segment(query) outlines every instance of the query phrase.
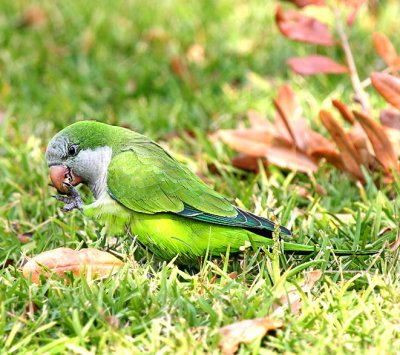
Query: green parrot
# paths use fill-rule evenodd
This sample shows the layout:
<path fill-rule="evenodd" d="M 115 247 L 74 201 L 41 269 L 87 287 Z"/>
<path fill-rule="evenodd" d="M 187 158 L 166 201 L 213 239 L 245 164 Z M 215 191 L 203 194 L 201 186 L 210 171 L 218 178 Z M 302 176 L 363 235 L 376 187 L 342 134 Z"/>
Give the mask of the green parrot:
<path fill-rule="evenodd" d="M 81 121 L 68 126 L 53 137 L 47 146 L 46 156 L 52 182 L 59 192 L 68 196 L 54 196 L 59 200 L 65 203 L 64 212 L 77 208 L 83 211 L 84 215 L 99 220 L 107 226 L 111 233 L 120 234 L 128 231 L 135 235 L 140 242 L 160 258 L 170 260 L 176 257 L 177 263 L 190 264 L 206 254 L 221 255 L 229 248 L 231 252 L 239 252 L 245 245 L 270 246 L 274 243 L 271 237 L 275 227 L 273 222 L 236 207 L 224 197 L 207 185 L 186 167 L 177 161 L 157 143 L 142 135 L 131 130 L 94 121 Z M 317 247 L 281 241 L 284 251 L 306 254 L 315 252 Z M 96 201 L 88 205 L 84 205 L 75 186 L 80 183 L 87 184 Z M 291 236 L 291 232 L 287 228 L 280 226 L 281 235 Z M 339 254 L 350 254 L 355 253 L 350 251 L 335 251 Z"/>

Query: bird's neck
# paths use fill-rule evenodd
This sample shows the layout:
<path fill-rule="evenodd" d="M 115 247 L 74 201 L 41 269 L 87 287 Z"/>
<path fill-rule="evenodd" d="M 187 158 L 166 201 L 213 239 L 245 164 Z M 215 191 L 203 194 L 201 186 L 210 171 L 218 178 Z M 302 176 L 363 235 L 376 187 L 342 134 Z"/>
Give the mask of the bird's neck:
<path fill-rule="evenodd" d="M 89 179 L 87 184 L 92 193 L 96 200 L 106 191 L 107 187 L 107 183 L 108 169 L 112 156 L 112 148 L 105 146 L 95 150 L 95 155 L 93 160 L 92 158 L 91 178 Z"/>

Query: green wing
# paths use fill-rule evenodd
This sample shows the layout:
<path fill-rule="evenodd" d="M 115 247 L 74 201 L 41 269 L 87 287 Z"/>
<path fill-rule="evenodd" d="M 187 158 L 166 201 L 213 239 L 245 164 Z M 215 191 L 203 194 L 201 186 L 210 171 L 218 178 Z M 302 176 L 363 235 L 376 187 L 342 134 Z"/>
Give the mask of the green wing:
<path fill-rule="evenodd" d="M 174 159 L 156 143 L 150 141 L 136 144 L 113 157 L 110 163 L 108 174 L 108 187 L 110 195 L 121 204 L 134 211 L 150 214 L 165 212 L 174 213 L 192 219 L 215 224 L 244 228 L 263 236 L 270 237 L 274 227 L 274 223 L 265 218 L 260 217 L 234 206 L 221 195 L 208 186 L 187 168 Z M 292 235 L 288 229 L 281 227 L 281 232 L 287 235 Z"/>
<path fill-rule="evenodd" d="M 222 196 L 205 184 L 193 173 L 174 159 L 164 150 L 153 142 L 137 144 L 113 157 L 109 167 L 108 176 L 108 187 L 111 194 L 114 198 L 126 207 L 134 211 L 151 214 L 162 212 L 171 212 L 178 213 L 184 210 L 185 204 L 207 213 L 219 216 L 234 217 L 237 213 L 233 205 Z"/>

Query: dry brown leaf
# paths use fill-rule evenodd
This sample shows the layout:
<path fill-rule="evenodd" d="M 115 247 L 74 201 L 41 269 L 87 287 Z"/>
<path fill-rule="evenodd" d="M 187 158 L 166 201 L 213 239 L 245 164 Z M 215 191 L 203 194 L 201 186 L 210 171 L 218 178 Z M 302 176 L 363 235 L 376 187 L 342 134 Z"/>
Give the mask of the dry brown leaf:
<path fill-rule="evenodd" d="M 267 166 L 267 159 L 261 157 L 257 157 L 244 154 L 241 154 L 232 159 L 232 165 L 237 168 L 249 171 L 259 172 L 259 161 L 261 161 L 264 166 Z"/>
<path fill-rule="evenodd" d="M 256 340 L 260 339 L 265 336 L 268 331 L 274 330 L 283 327 L 283 322 L 280 320 L 267 317 L 261 318 L 240 321 L 226 326 L 220 329 L 221 339 L 219 343 L 219 346 L 223 354 L 227 355 L 230 354 L 234 354 L 238 350 L 240 342 L 241 343 L 249 344 Z"/>
<path fill-rule="evenodd" d="M 28 233 L 23 233 L 23 234 L 18 236 L 18 239 L 20 243 L 25 244 L 31 242 L 32 240 L 33 233 L 27 232 Z"/>
<path fill-rule="evenodd" d="M 312 55 L 307 57 L 293 57 L 288 60 L 288 64 L 292 70 L 298 74 L 303 75 L 326 74 L 342 74 L 348 72 L 348 68 L 345 66 L 338 63 L 327 57 L 319 55 Z"/>
<path fill-rule="evenodd" d="M 267 132 L 260 132 L 254 129 L 239 129 L 237 130 L 222 130 L 218 132 L 219 137 L 229 146 L 233 149 L 241 153 L 255 157 L 262 157 L 266 155 L 267 144 L 274 138 Z"/>
<path fill-rule="evenodd" d="M 280 128 L 281 133 L 285 136 L 289 136 L 291 141 L 297 146 L 296 139 L 292 124 L 293 121 L 301 118 L 302 114 L 302 110 L 298 100 L 295 94 L 289 85 L 284 85 L 279 91 L 277 98 L 273 100 L 273 102 L 277 110 L 277 115 L 275 121 L 276 126 Z"/>
<path fill-rule="evenodd" d="M 279 299 L 279 304 L 275 304 L 275 308 L 274 315 L 282 316 L 286 309 L 290 309 L 293 314 L 298 315 L 300 314 L 302 305 L 302 298 L 297 288 L 293 288 L 293 289 L 289 291 L 284 293 Z M 321 278 L 322 272 L 321 270 L 314 270 L 306 273 L 304 281 L 299 285 L 301 289 L 304 293 L 309 293 L 313 288 L 318 280 Z"/>
<path fill-rule="evenodd" d="M 322 147 L 328 150 L 335 150 L 335 145 L 330 141 L 317 132 L 314 131 L 309 128 L 305 120 L 306 119 L 301 118 L 293 123 L 294 130 L 296 133 L 296 140 L 299 149 L 305 152 L 310 155 L 314 150 L 318 150 Z"/>
<path fill-rule="evenodd" d="M 25 278 L 32 277 L 32 283 L 40 283 L 40 275 L 43 274 L 47 279 L 53 273 L 63 278 L 67 279 L 65 272 L 71 272 L 77 276 L 83 275 L 89 279 L 97 279 L 104 278 L 114 273 L 122 266 L 123 262 L 111 254 L 106 252 L 91 248 L 78 250 L 79 251 L 68 248 L 59 248 L 44 252 L 34 257 L 25 264 L 22 271 Z"/>
<path fill-rule="evenodd" d="M 297 149 L 289 142 L 285 141 L 283 137 L 276 137 L 265 131 L 258 131 L 254 129 L 239 129 L 237 130 L 221 130 L 218 134 L 221 139 L 229 146 L 233 149 L 241 153 L 258 158 L 266 158 L 268 162 L 283 168 L 285 168 L 302 172 L 315 172 L 318 168 L 315 161 L 303 152 Z"/>
<path fill-rule="evenodd" d="M 319 148 L 321 149 L 315 149 L 309 154 L 316 160 L 325 159 L 328 163 L 334 166 L 338 169 L 344 171 L 346 170 L 341 157 L 339 153 L 337 151 L 324 148 Z"/>
<path fill-rule="evenodd" d="M 257 129 L 263 129 L 273 131 L 274 127 L 273 125 L 265 116 L 258 112 L 254 110 L 251 110 L 247 112 L 247 116 L 250 122 L 251 127 Z"/>
<path fill-rule="evenodd" d="M 373 72 L 375 73 L 371 73 L 371 82 L 374 87 L 385 99 L 388 102 L 396 108 L 400 110 L 400 79 L 392 75 L 385 73 Z"/>
<path fill-rule="evenodd" d="M 361 164 L 372 169 L 378 169 L 382 167 L 381 165 L 374 155 L 373 148 L 365 131 L 362 127 L 358 121 L 355 121 L 350 131 L 346 133 L 347 137 L 354 145 L 358 152 Z"/>
<path fill-rule="evenodd" d="M 387 36 L 382 33 L 376 31 L 373 35 L 373 43 L 376 50 L 379 55 L 384 61 L 388 66 L 392 66 L 395 62 L 398 57 L 396 50 L 392 43 Z"/>
<path fill-rule="evenodd" d="M 238 272 L 234 271 L 228 274 L 228 276 L 229 278 L 234 280 L 235 279 L 238 277 Z"/>
<path fill-rule="evenodd" d="M 295 10 L 289 10 L 284 13 L 279 5 L 276 10 L 275 19 L 278 27 L 280 31 L 284 36 L 293 40 L 303 42 L 327 46 L 333 46 L 335 42 L 331 34 L 327 25 L 314 18 L 305 15 Z"/>
<path fill-rule="evenodd" d="M 313 159 L 303 152 L 295 149 L 294 147 L 283 147 L 285 146 L 278 147 L 272 146 L 267 148 L 266 155 L 268 162 L 283 168 L 286 168 L 290 170 L 298 171 L 307 173 L 316 172 L 318 169 L 318 165 Z"/>
<path fill-rule="evenodd" d="M 390 172 L 390 168 L 392 167 L 398 170 L 398 159 L 396 154 L 390 141 L 388 136 L 385 131 L 383 127 L 376 122 L 365 113 L 355 111 L 354 113 L 355 117 L 361 125 L 366 133 L 372 145 L 377 159 L 382 165 L 386 172 Z"/>
<path fill-rule="evenodd" d="M 289 85 L 284 85 L 280 90 L 277 97 L 273 102 L 277 110 L 275 125 L 280 135 L 284 136 L 288 141 L 294 143 L 299 150 L 308 154 L 311 151 L 322 146 L 334 149 L 334 145 L 318 133 L 309 128 L 306 121 L 302 116 L 302 109 L 298 99 L 294 92 Z"/>
<path fill-rule="evenodd" d="M 397 111 L 390 109 L 383 109 L 380 113 L 380 120 L 382 124 L 386 127 L 387 127 L 400 130 L 400 113 Z"/>
<path fill-rule="evenodd" d="M 361 159 L 353 143 L 347 137 L 346 133 L 334 118 L 330 112 L 321 109 L 320 114 L 321 121 L 328 130 L 333 139 L 336 143 L 341 153 L 342 162 L 348 172 L 349 172 L 357 178 L 362 181 L 364 181 L 363 175 L 360 167 Z"/>
<path fill-rule="evenodd" d="M 340 113 L 343 118 L 344 119 L 351 124 L 353 124 L 355 121 L 354 117 L 350 109 L 343 103 L 340 100 L 334 99 L 333 98 L 332 103 L 334 106 Z"/>

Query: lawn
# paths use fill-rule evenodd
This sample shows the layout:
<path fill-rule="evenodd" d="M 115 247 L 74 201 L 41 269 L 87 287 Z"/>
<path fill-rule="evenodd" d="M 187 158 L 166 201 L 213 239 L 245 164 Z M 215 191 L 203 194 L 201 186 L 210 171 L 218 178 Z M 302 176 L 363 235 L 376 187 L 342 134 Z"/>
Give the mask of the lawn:
<path fill-rule="evenodd" d="M 281 37 L 274 23 L 275 1 L 150 1 L 118 0 L 101 2 L 2 0 L 0 7 L 0 353 L 187 353 L 218 353 L 221 327 L 237 321 L 269 316 L 282 320 L 284 327 L 239 349 L 239 353 L 393 353 L 400 349 L 400 291 L 398 253 L 385 250 L 375 257 L 337 257 L 328 254 L 331 247 L 348 249 L 380 242 L 382 237 L 394 240 L 398 226 L 400 178 L 392 185 L 376 185 L 370 176 L 363 186 L 327 164 L 321 164 L 317 173 L 311 176 L 289 172 L 272 166 L 258 175 L 233 168 L 230 159 L 237 154 L 209 133 L 246 124 L 245 113 L 252 108 L 273 117 L 273 99 L 281 85 L 289 81 L 299 97 L 311 125 L 325 134 L 316 113 L 330 104 L 328 98 L 336 95 L 350 102 L 353 93 L 347 76 L 325 76 L 303 78 L 289 72 L 285 62 L 288 57 L 318 51 L 312 46 L 299 45 Z M 47 143 L 54 134 L 69 124 L 82 119 L 92 119 L 128 127 L 155 139 L 220 192 L 240 206 L 264 216 L 276 218 L 293 230 L 295 240 L 308 244 L 319 243 L 323 250 L 311 258 L 280 255 L 279 264 L 271 263 L 270 253 L 246 251 L 243 255 L 202 260 L 196 265 L 185 267 L 157 260 L 128 236 L 116 239 L 104 233 L 101 225 L 82 217 L 78 211 L 63 214 L 59 203 L 53 199 L 44 153 Z M 112 252 L 125 262 L 123 268 L 113 277 L 100 281 L 88 281 L 83 277 L 73 277 L 69 283 L 57 278 L 48 279 L 38 286 L 23 278 L 21 269 L 28 257 L 62 246 L 75 249 L 91 247 Z M 378 30 L 387 34 L 400 51 L 400 39 L 397 35 L 400 3 L 388 0 L 381 3 L 378 13 L 369 13 L 364 9 L 349 38 L 362 79 L 375 68 L 383 69 L 371 44 L 372 32 Z M 289 309 L 277 315 L 274 305 L 285 290 L 302 282 L 303 271 L 322 269 L 322 277 L 310 292 L 301 292 L 302 308 L 299 315 Z M 375 107 L 384 107 L 384 101 L 369 88 Z M 92 201 L 89 190 L 81 187 L 86 202 Z M 340 56 L 334 49 L 327 49 L 331 57 Z"/>

